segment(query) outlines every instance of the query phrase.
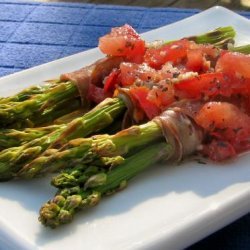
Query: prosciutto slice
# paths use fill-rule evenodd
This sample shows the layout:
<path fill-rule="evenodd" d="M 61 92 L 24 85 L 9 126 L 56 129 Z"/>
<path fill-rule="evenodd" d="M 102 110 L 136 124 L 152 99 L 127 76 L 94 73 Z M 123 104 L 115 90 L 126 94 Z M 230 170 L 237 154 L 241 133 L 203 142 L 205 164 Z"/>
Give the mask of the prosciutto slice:
<path fill-rule="evenodd" d="M 123 60 L 123 57 L 106 57 L 96 61 L 96 62 L 90 65 L 69 73 L 62 74 L 60 77 L 61 82 L 62 81 L 70 81 L 74 83 L 77 87 L 79 91 L 80 96 L 83 103 L 86 103 L 86 99 L 88 92 L 88 91 L 90 84 L 91 84 L 102 87 L 103 81 L 106 76 L 115 68 L 118 68 L 120 64 Z"/>
<path fill-rule="evenodd" d="M 161 128 L 164 136 L 168 144 L 173 147 L 173 154 L 167 160 L 171 160 L 180 161 L 186 156 L 196 152 L 201 145 L 203 140 L 204 133 L 200 127 L 198 127 L 191 117 L 183 113 L 181 109 L 182 108 L 174 107 L 165 111 L 159 116 L 158 116 L 153 119 Z"/>

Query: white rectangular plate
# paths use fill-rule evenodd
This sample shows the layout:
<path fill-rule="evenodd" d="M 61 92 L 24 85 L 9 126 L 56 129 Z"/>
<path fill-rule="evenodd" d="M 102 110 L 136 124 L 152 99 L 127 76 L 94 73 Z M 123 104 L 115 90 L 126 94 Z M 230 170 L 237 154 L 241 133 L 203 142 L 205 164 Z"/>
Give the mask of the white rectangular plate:
<path fill-rule="evenodd" d="M 49 184 L 49 178 L 35 180 L 0 183 L 0 249 L 42 249 L 47 250 L 62 249 L 98 249 L 102 250 L 133 249 L 181 249 L 199 240 L 226 225 L 250 211 L 250 153 L 224 164 L 210 164 L 202 165 L 194 161 L 185 163 L 178 167 L 156 166 L 133 180 L 124 191 L 105 199 L 96 207 L 78 214 L 72 223 L 52 231 L 48 228 L 44 228 L 37 220 L 39 208 L 43 203 L 54 195 L 55 191 Z M 219 26 L 232 25 L 237 31 L 237 41 L 242 44 L 250 42 L 250 21 L 224 8 L 215 7 L 199 14 L 178 22 L 144 34 L 143 37 L 148 40 L 163 39 L 173 39 L 205 32 Z M 81 67 L 92 62 L 101 56 L 97 49 L 94 49 L 8 76 L 0 79 L 0 96 L 9 95 L 30 85 L 43 80 L 55 77 L 61 73 L 70 71 Z"/>

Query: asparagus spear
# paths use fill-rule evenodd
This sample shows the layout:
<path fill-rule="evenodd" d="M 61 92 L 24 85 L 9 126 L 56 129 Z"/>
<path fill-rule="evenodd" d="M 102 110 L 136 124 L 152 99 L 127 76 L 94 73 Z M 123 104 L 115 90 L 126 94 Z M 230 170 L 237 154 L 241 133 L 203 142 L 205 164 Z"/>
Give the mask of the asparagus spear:
<path fill-rule="evenodd" d="M 43 110 L 41 109 L 37 111 L 35 111 L 32 115 L 25 119 L 21 119 L 15 122 L 10 124 L 8 127 L 19 129 L 33 127 L 50 125 L 50 124 L 54 123 L 55 119 L 62 116 L 66 114 L 69 114 L 78 109 L 81 107 L 81 102 L 80 98 L 75 98 L 71 99 L 66 99 L 53 104 Z"/>
<path fill-rule="evenodd" d="M 162 115 L 145 124 L 133 126 L 125 130 L 123 130 L 114 135 L 104 135 L 94 136 L 90 138 L 79 138 L 71 141 L 59 149 L 54 149 L 39 157 L 22 168 L 17 175 L 18 177 L 27 178 L 32 178 L 39 175 L 57 171 L 61 169 L 74 166 L 76 164 L 84 162 L 89 163 L 101 157 L 123 156 L 140 147 L 161 139 L 163 138 L 162 122 L 157 120 L 162 120 Z M 172 127 L 178 126 L 174 131 L 182 131 L 178 133 L 184 133 L 186 138 L 182 139 L 185 143 L 189 144 L 190 150 L 193 148 L 192 142 L 195 141 L 192 136 L 199 132 L 192 132 L 194 131 L 192 123 L 189 118 L 181 114 L 181 112 L 170 109 L 163 113 L 163 115 L 168 121 L 167 127 L 170 123 Z M 176 139 L 170 136 L 167 140 L 173 144 L 175 144 Z M 177 148 L 181 147 L 178 143 Z M 181 157 L 177 155 L 178 160 Z M 189 150 L 187 147 L 185 150 Z"/>
<path fill-rule="evenodd" d="M 0 104 L 4 104 L 12 102 L 21 102 L 26 100 L 32 97 L 37 94 L 41 94 L 53 88 L 58 84 L 57 81 L 52 81 L 49 83 L 47 83 L 43 85 L 34 86 L 27 88 L 13 96 L 0 98 Z"/>
<path fill-rule="evenodd" d="M 27 128 L 19 130 L 17 129 L 0 129 L 0 151 L 8 148 L 20 146 L 33 140 L 49 134 L 55 131 L 60 128 L 66 128 L 69 123 L 75 119 L 83 116 L 85 112 L 81 109 L 82 110 L 77 110 L 60 117 L 54 121 L 52 125 L 44 126 L 43 127 Z M 118 120 L 113 123 L 111 127 L 104 128 L 104 132 L 111 134 L 120 130 L 121 128 L 121 122 L 122 121 Z M 72 103 L 68 104 L 71 108 Z M 66 108 L 66 110 L 70 110 L 68 109 Z"/>
<path fill-rule="evenodd" d="M 60 145 L 61 142 L 66 143 L 68 140 L 80 137 L 84 137 L 93 133 L 99 131 L 104 128 L 111 124 L 125 109 L 125 105 L 118 97 L 113 99 L 107 99 L 100 104 L 94 109 L 87 113 L 83 116 L 74 120 L 66 127 L 60 127 L 56 130 L 50 134 L 34 140 L 20 146 L 7 149 L 0 152 L 0 180 L 4 181 L 13 178 L 20 169 L 26 164 L 31 161 L 38 156 L 48 148 L 54 143 Z"/>
<path fill-rule="evenodd" d="M 7 148 L 16 147 L 33 140 L 41 137 L 45 135 L 49 134 L 59 128 L 60 128 L 60 125 L 50 125 L 50 126 L 34 128 L 27 128 L 23 130 L 9 129 L 1 129 L 0 132 L 0 150 L 7 149 Z M 67 125 L 63 125 L 61 126 L 65 126 Z"/>
<path fill-rule="evenodd" d="M 76 86 L 70 82 L 64 82 L 66 83 L 61 83 L 55 87 L 43 93 L 35 95 L 33 98 L 30 98 L 22 102 L 10 103 L 13 105 L 7 104 L 0 104 L 0 126 L 5 127 L 20 120 L 24 120 L 32 116 L 36 112 L 41 112 L 59 102 L 64 101 L 67 99 L 71 99 L 79 94 Z M 36 123 L 36 119 L 32 122 Z"/>
<path fill-rule="evenodd" d="M 208 32 L 204 34 L 196 36 L 191 36 L 186 38 L 199 44 L 208 43 L 213 44 L 218 47 L 221 48 L 225 48 L 228 43 L 233 43 L 233 38 L 234 38 L 236 34 L 234 30 L 231 26 L 228 26 L 224 27 L 220 27 L 214 30 Z"/>
<path fill-rule="evenodd" d="M 54 198 L 45 203 L 40 210 L 39 220 L 43 225 L 55 228 L 63 224 L 71 222 L 75 213 L 84 208 L 94 206 L 98 204 L 102 196 L 113 193 L 126 187 L 128 181 L 150 166 L 159 161 L 169 157 L 172 153 L 173 149 L 171 146 L 162 142 L 151 145 L 129 157 L 122 164 L 108 172 L 98 172 L 98 173 L 86 178 L 86 174 L 76 175 L 82 172 L 80 171 L 76 174 L 76 170 L 72 171 L 67 178 L 62 179 L 60 184 L 61 188 L 57 193 Z M 68 180 L 70 179 L 75 180 L 76 185 L 68 187 Z"/>
<path fill-rule="evenodd" d="M 146 148 L 125 159 L 123 163 L 109 171 L 102 171 L 87 177 L 85 169 L 75 168 L 66 172 L 67 176 L 64 176 L 65 172 L 54 178 L 53 184 L 60 188 L 55 197 L 47 202 L 41 207 L 39 220 L 46 226 L 54 228 L 62 224 L 69 223 L 76 212 L 83 208 L 96 205 L 100 200 L 103 195 L 113 193 L 125 187 L 128 181 L 154 163 L 164 159 L 170 161 L 175 160 L 179 160 L 188 155 L 192 154 L 196 151 L 203 139 L 203 131 L 196 125 L 192 119 L 182 113 L 179 108 L 173 108 L 166 111 L 160 116 L 149 122 L 147 126 L 155 126 L 165 137 L 166 143 L 159 141 L 152 144 L 152 141 L 145 142 Z M 111 153 L 101 148 L 98 155 L 107 155 L 113 155 L 113 149 Z M 117 151 L 118 154 L 126 151 L 124 143 L 120 143 L 124 147 Z M 130 147 L 134 142 L 127 139 L 127 146 Z M 138 134 L 137 141 L 143 138 L 145 134 Z M 128 134 L 126 129 L 125 134 Z M 125 133 L 123 131 L 119 133 Z"/>
<path fill-rule="evenodd" d="M 240 46 L 236 47 L 231 46 L 230 45 L 228 49 L 233 52 L 238 52 L 244 54 L 250 54 L 250 45 L 248 44 Z"/>
<path fill-rule="evenodd" d="M 130 151 L 151 142 L 162 138 L 162 133 L 160 127 L 154 122 L 152 121 L 142 125 L 130 127 L 129 129 L 121 131 L 114 135 L 100 135 L 89 138 L 80 138 L 72 140 L 60 149 L 54 149 L 37 158 L 29 164 L 23 167 L 17 175 L 23 178 L 32 178 L 38 175 L 45 174 L 49 172 L 54 172 L 64 168 L 71 167 L 81 162 L 90 162 L 95 160 L 99 157 L 109 157 L 122 155 L 126 155 Z"/>
<path fill-rule="evenodd" d="M 80 185 L 82 185 L 93 175 L 95 175 L 101 173 L 105 173 L 118 166 L 122 164 L 125 160 L 123 157 L 119 156 L 114 156 L 116 157 L 101 157 L 101 158 L 97 160 L 92 162 L 91 165 L 79 163 L 74 167 L 65 169 L 64 171 L 57 175 L 52 178 L 51 183 L 53 186 L 59 189 L 68 188 Z"/>

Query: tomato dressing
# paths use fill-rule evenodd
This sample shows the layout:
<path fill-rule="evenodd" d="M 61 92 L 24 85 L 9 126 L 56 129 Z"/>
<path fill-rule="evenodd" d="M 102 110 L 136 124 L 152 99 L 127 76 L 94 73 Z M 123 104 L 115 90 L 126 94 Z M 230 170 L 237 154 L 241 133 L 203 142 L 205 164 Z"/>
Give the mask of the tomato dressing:
<path fill-rule="evenodd" d="M 133 28 L 128 25 L 112 29 L 110 34 L 100 38 L 99 49 L 108 56 L 123 56 L 125 60 L 104 79 L 104 89 L 105 95 L 113 95 L 120 88 L 125 88 L 139 109 L 143 111 L 144 115 L 141 119 L 152 119 L 160 114 L 169 107 L 182 100 L 189 102 L 196 101 L 200 102 L 199 109 L 192 113 L 192 117 L 199 126 L 203 128 L 206 134 L 206 139 L 203 146 L 202 152 L 213 160 L 220 161 L 231 157 L 237 154 L 250 149 L 250 56 L 219 49 L 212 45 L 200 44 L 184 39 L 154 46 L 147 46 Z"/>

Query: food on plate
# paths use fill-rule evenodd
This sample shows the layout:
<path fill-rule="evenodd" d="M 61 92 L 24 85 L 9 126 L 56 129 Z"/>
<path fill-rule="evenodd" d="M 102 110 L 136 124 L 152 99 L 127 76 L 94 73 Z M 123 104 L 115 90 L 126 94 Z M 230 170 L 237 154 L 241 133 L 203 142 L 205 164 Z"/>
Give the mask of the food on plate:
<path fill-rule="evenodd" d="M 108 98 L 93 109 L 81 117 L 75 119 L 71 122 L 65 126 L 66 125 L 57 126 L 51 133 L 21 145 L 22 146 L 8 148 L 0 152 L 0 180 L 3 181 L 9 180 L 15 177 L 17 172 L 24 166 L 30 162 L 41 154 L 50 147 L 57 147 L 71 139 L 80 137 L 84 137 L 99 131 L 109 125 L 113 123 L 113 122 L 125 108 L 125 104 L 118 99 L 114 99 Z M 48 149 L 51 151 L 53 149 Z"/>
<path fill-rule="evenodd" d="M 147 66 L 143 63 L 139 64 L 134 62 L 139 59 L 138 52 L 141 58 L 146 60 L 147 51 L 152 51 L 152 46 L 137 51 L 138 46 L 132 46 L 126 51 L 127 43 L 133 44 L 138 42 L 140 48 L 145 44 L 133 28 L 129 25 L 125 25 L 114 32 L 100 39 L 100 48 L 105 42 L 109 44 L 112 36 L 121 40 L 119 51 L 123 50 L 130 55 L 127 56 L 118 54 L 108 55 L 92 64 L 74 72 L 62 74 L 59 81 L 52 81 L 38 91 L 35 87 L 22 92 L 16 96 L 24 96 L 24 94 L 36 90 L 35 94 L 28 97 L 22 102 L 7 102 L 4 104 L 10 107 L 2 110 L 3 123 L 11 127 L 16 119 L 18 124 L 29 121 L 31 116 L 35 117 L 37 122 L 39 116 L 45 116 L 43 121 L 50 117 L 57 117 L 54 115 L 47 116 L 54 111 L 50 104 L 56 105 L 55 99 L 55 95 L 64 102 L 73 102 L 66 98 L 78 98 L 77 103 L 81 97 L 82 104 L 86 107 L 88 103 L 94 103 L 99 105 L 82 116 L 73 120 L 66 126 L 61 126 L 56 128 L 49 134 L 44 135 L 37 133 L 37 139 L 29 141 L 28 131 L 25 135 L 28 141 L 21 140 L 22 144 L 16 147 L 6 148 L 6 145 L 12 145 L 7 142 L 8 138 L 3 137 L 1 145 L 5 145 L 5 150 L 0 152 L 0 158 L 1 162 L 0 171 L 0 180 L 6 180 L 14 178 L 20 169 L 32 166 L 32 160 L 44 153 L 45 156 L 54 148 L 58 148 L 71 139 L 88 136 L 101 130 L 111 125 L 116 118 L 124 114 L 125 110 L 125 104 L 129 105 L 127 96 L 118 88 L 129 87 L 131 94 L 143 105 L 149 105 L 144 111 L 137 108 L 130 122 L 128 111 L 123 123 L 128 126 L 132 122 L 141 122 L 152 118 L 156 115 L 158 111 L 162 110 L 173 101 L 173 97 L 169 94 L 164 93 L 160 100 L 166 100 L 161 108 L 152 105 L 153 101 L 141 98 L 142 91 L 138 92 L 138 88 L 133 88 L 133 81 L 138 85 L 138 81 L 145 81 L 149 84 L 170 78 L 176 78 L 181 70 L 168 64 L 159 70 Z M 231 27 L 224 27 L 200 36 L 190 38 L 191 42 L 187 39 L 182 39 L 179 41 L 168 44 L 169 51 L 175 51 L 177 42 L 182 48 L 182 43 L 185 43 L 184 54 L 188 51 L 190 46 L 200 47 L 192 41 L 201 37 L 203 42 L 206 37 L 208 41 L 215 42 L 219 41 L 224 44 L 225 39 L 234 37 L 235 33 Z M 50 107 L 51 112 L 46 111 L 45 114 L 32 114 L 34 107 Z M 217 54 L 219 48 L 201 44 L 201 48 L 206 52 Z M 150 88 L 145 88 L 143 93 L 145 98 Z M 156 95 L 155 88 L 150 92 Z M 113 53 L 112 47 L 106 46 Z M 108 96 L 113 96 L 113 99 L 107 99 Z M 100 86 L 103 80 L 104 86 Z M 17 135 L 23 136 L 22 132 Z M 146 117 L 143 113 L 146 110 Z M 54 87 L 50 88 L 51 83 Z M 124 43 L 124 37 L 127 42 Z M 176 44 L 170 47 L 172 43 Z M 161 50 L 162 46 L 157 49 Z M 97 117 L 96 113 L 100 113 Z M 60 111 L 65 110 L 61 108 Z"/>
<path fill-rule="evenodd" d="M 103 38 L 106 43 L 108 49 L 112 49 L 119 39 L 120 50 L 125 50 L 122 52 L 116 53 L 112 56 L 108 56 L 80 69 L 73 72 L 62 74 L 58 80 L 53 80 L 49 81 L 43 86 L 36 86 L 28 88 L 13 96 L 0 99 L 0 127 L 9 128 L 19 128 L 40 126 L 46 125 L 61 116 L 79 108 L 81 104 L 87 109 L 100 102 L 107 97 L 112 95 L 112 92 L 103 89 L 103 80 L 114 68 L 118 68 L 121 61 L 125 61 L 135 62 L 140 56 L 142 61 L 144 51 L 146 47 L 145 43 L 129 24 L 119 28 L 115 28 L 112 35 Z M 200 36 L 195 36 L 190 39 L 200 42 L 214 43 L 218 46 L 223 46 L 228 44 L 235 36 L 235 32 L 232 27 L 223 27 Z M 105 50 L 105 42 L 100 41 L 100 48 Z M 126 40 L 124 40 L 124 34 L 126 34 Z M 112 43 L 115 38 L 116 43 Z"/>
<path fill-rule="evenodd" d="M 75 213 L 82 208 L 96 205 L 104 195 L 110 194 L 125 187 L 128 181 L 153 163 L 163 161 L 172 164 L 194 154 L 202 155 L 218 162 L 229 159 L 250 149 L 250 78 L 249 70 L 250 57 L 247 53 L 249 46 L 233 47 L 231 41 L 235 34 L 232 28 L 224 27 L 200 36 L 189 37 L 169 42 L 146 43 L 130 25 L 112 28 L 110 33 L 100 38 L 99 48 L 107 57 L 74 72 L 61 75 L 60 80 L 50 82 L 56 86 L 41 87 L 40 91 L 34 87 L 7 99 L 2 98 L 0 106 L 4 107 L 1 113 L 3 120 L 2 125 L 7 132 L 6 136 L 0 134 L 5 149 L 0 152 L 0 181 L 20 178 L 27 179 L 45 175 L 52 172 L 61 172 L 52 179 L 52 183 L 58 190 L 57 194 L 41 207 L 39 220 L 45 225 L 53 228 L 71 221 Z M 16 126 L 18 119 L 29 120 L 34 117 L 32 113 L 33 106 L 39 108 L 49 105 L 54 89 L 58 89 L 57 94 L 60 103 L 65 95 L 65 102 L 75 99 L 90 110 L 82 116 L 74 118 L 69 124 L 51 125 L 47 128 L 27 128 L 22 132 L 9 127 Z M 11 133 L 22 138 L 17 146 L 13 147 L 7 142 L 12 140 Z M 68 86 L 69 91 L 60 92 L 60 86 Z M 34 132 L 38 134 L 31 139 Z M 236 116 L 238 122 L 234 123 Z M 112 130 L 114 134 L 107 133 Z"/>

